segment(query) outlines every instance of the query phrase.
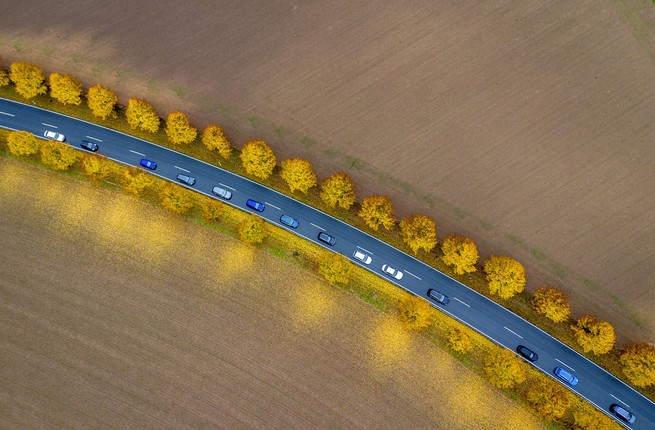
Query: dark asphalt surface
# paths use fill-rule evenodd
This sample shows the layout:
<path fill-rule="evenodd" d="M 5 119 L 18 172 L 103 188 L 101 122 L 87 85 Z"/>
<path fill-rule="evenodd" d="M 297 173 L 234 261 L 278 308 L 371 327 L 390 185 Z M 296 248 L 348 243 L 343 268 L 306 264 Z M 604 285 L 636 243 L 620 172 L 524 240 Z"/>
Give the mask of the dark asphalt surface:
<path fill-rule="evenodd" d="M 620 423 L 631 429 L 655 430 L 655 404 L 645 397 L 595 364 L 525 320 L 455 280 L 404 253 L 341 221 L 268 188 L 242 177 L 164 147 L 87 122 L 10 100 L 0 99 L 0 127 L 16 130 L 25 130 L 41 137 L 46 130 L 54 130 L 64 134 L 68 144 L 78 148 L 82 139 L 93 141 L 99 145 L 99 153 L 124 164 L 138 166 L 142 157 L 156 162 L 158 166 L 152 173 L 173 181 L 179 172 L 187 173 L 197 179 L 194 190 L 212 196 L 211 189 L 217 185 L 232 191 L 232 199 L 226 202 L 251 213 L 246 206 L 246 199 L 253 199 L 265 204 L 265 210 L 258 214 L 267 220 L 343 255 L 405 289 L 428 300 L 437 308 L 471 327 L 497 343 L 514 351 L 518 345 L 525 345 L 540 356 L 535 366 L 552 377 L 555 367 L 563 367 L 579 377 L 579 384 L 575 387 L 565 386 L 585 398 L 607 414 L 615 418 L 609 411 L 611 404 L 620 404 L 636 416 L 635 424 Z M 450 297 L 450 303 L 445 307 L 427 298 L 427 292 L 431 287 Z M 380 269 L 385 263 L 403 272 L 405 276 L 399 281 L 387 277 Z M 371 255 L 373 261 L 368 265 L 363 265 L 352 257 L 357 248 Z M 291 229 L 281 224 L 279 220 L 284 213 L 300 221 L 298 229 Z M 333 247 L 317 241 L 317 236 L 323 230 L 337 239 Z"/>

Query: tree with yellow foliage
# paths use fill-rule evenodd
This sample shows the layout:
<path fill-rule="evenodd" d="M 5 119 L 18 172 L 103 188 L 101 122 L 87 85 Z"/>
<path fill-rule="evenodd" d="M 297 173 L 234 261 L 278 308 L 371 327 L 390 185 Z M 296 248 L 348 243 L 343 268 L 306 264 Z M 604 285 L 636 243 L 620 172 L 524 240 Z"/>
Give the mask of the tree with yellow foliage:
<path fill-rule="evenodd" d="M 13 154 L 17 156 L 31 156 L 35 154 L 39 151 L 41 143 L 32 133 L 25 131 L 13 131 L 8 133 L 7 140 L 8 149 Z"/>
<path fill-rule="evenodd" d="M 513 388 L 516 384 L 520 384 L 526 380 L 525 364 L 512 351 L 499 347 L 495 347 L 486 358 L 484 368 L 487 378 L 492 384 L 498 388 L 504 389 Z"/>
<path fill-rule="evenodd" d="M 176 214 L 181 215 L 188 213 L 195 205 L 195 193 L 192 192 L 176 184 L 169 182 L 161 188 L 159 192 L 160 202 L 162 207 Z"/>
<path fill-rule="evenodd" d="M 87 177 L 95 181 L 107 180 L 111 174 L 115 172 L 115 168 L 111 161 L 104 157 L 96 154 L 83 154 L 81 161 L 82 170 Z"/>
<path fill-rule="evenodd" d="M 276 158 L 271 148 L 262 140 L 253 140 L 245 143 L 242 147 L 240 157 L 244 168 L 247 173 L 256 177 L 257 178 L 265 180 L 272 174 L 277 162 Z"/>
<path fill-rule="evenodd" d="M 250 244 L 258 244 L 262 243 L 266 237 L 267 230 L 265 222 L 262 218 L 253 213 L 251 213 L 245 217 L 238 227 L 238 231 L 240 239 L 243 241 Z"/>
<path fill-rule="evenodd" d="M 69 168 L 79 160 L 80 156 L 79 152 L 68 145 L 54 140 L 49 140 L 41 144 L 40 151 L 41 149 L 41 161 L 47 166 L 56 170 L 66 170 Z"/>
<path fill-rule="evenodd" d="M 79 79 L 68 74 L 62 75 L 58 73 L 52 73 L 49 78 L 50 86 L 50 96 L 64 104 L 80 105 L 82 100 L 82 85 Z"/>
<path fill-rule="evenodd" d="M 117 94 L 110 89 L 99 84 L 89 88 L 87 95 L 87 103 L 94 116 L 102 118 L 104 120 L 110 116 L 115 116 L 114 108 L 118 100 Z"/>
<path fill-rule="evenodd" d="M 530 383 L 525 395 L 526 399 L 536 412 L 544 418 L 553 421 L 562 417 L 566 412 L 570 403 L 570 398 L 566 389 L 559 383 L 550 378 L 540 375 L 535 380 Z"/>
<path fill-rule="evenodd" d="M 218 151 L 219 155 L 225 160 L 229 159 L 232 153 L 232 147 L 224 133 L 224 131 L 219 125 L 208 125 L 205 129 L 202 135 L 202 141 L 206 148 L 211 151 Z"/>
<path fill-rule="evenodd" d="M 201 196 L 202 205 L 201 203 L 202 216 L 205 221 L 211 222 L 215 222 L 219 220 L 223 217 L 224 211 L 224 204 L 214 199 L 205 196 Z"/>
<path fill-rule="evenodd" d="M 462 329 L 453 327 L 449 330 L 447 339 L 449 347 L 453 350 L 463 355 L 468 354 L 472 350 L 473 346 L 472 340 L 468 334 Z"/>
<path fill-rule="evenodd" d="M 329 252 L 326 257 L 322 258 L 318 268 L 318 273 L 322 275 L 328 282 L 334 285 L 340 284 L 345 285 L 349 283 L 353 272 L 353 264 L 346 258 L 342 255 Z"/>
<path fill-rule="evenodd" d="M 166 122 L 166 134 L 170 142 L 174 144 L 188 144 L 194 141 L 197 136 L 197 129 L 191 126 L 190 125 L 187 117 L 184 113 L 177 111 L 179 112 L 173 112 L 168 115 Z"/>
<path fill-rule="evenodd" d="M 142 195 L 148 188 L 154 185 L 155 181 L 155 177 L 135 167 L 127 167 L 121 176 L 121 182 L 125 191 L 136 196 Z"/>
<path fill-rule="evenodd" d="M 525 277 L 525 271 L 522 265 L 518 261 L 506 256 L 493 256 L 484 263 L 484 268 L 489 287 L 490 293 L 497 295 L 502 299 L 506 300 L 523 291 L 526 282 Z"/>
<path fill-rule="evenodd" d="M 45 84 L 45 78 L 43 74 L 42 69 L 35 65 L 30 63 L 20 62 L 13 62 L 10 67 L 10 79 L 15 85 L 16 92 L 27 99 L 32 98 L 38 95 L 43 95 L 47 93 L 47 87 Z"/>
<path fill-rule="evenodd" d="M 627 348 L 622 352 L 619 360 L 623 367 L 623 372 L 632 384 L 638 387 L 644 387 L 655 386 L 655 346 L 645 343 L 637 343 Z"/>
<path fill-rule="evenodd" d="M 422 215 L 415 215 L 404 218 L 400 223 L 401 235 L 404 241 L 416 255 L 420 249 L 422 249 L 426 252 L 430 252 L 437 244 L 436 233 L 436 224 L 430 217 Z"/>
<path fill-rule="evenodd" d="M 374 230 L 377 231 L 380 225 L 384 226 L 388 230 L 392 228 L 396 221 L 393 212 L 393 205 L 389 198 L 385 196 L 370 196 L 363 200 L 358 216 L 363 219 L 368 226 Z"/>
<path fill-rule="evenodd" d="M 573 413 L 573 430 L 613 430 L 618 428 L 616 424 L 608 417 L 586 402 L 580 402 L 575 406 L 577 406 Z"/>
<path fill-rule="evenodd" d="M 472 239 L 456 235 L 451 235 L 443 241 L 441 248 L 443 255 L 441 258 L 445 264 L 452 267 L 454 272 L 459 275 L 466 273 L 471 273 L 477 270 L 475 266 L 479 257 L 476 245 Z"/>
<path fill-rule="evenodd" d="M 3 67 L 3 62 L 1 58 L 0 59 L 0 87 L 6 86 L 9 85 L 10 81 L 9 75 L 5 69 Z"/>
<path fill-rule="evenodd" d="M 604 354 L 608 352 L 613 348 L 615 341 L 615 333 L 612 325 L 606 321 L 598 321 L 596 317 L 589 315 L 583 315 L 571 327 L 577 342 L 582 348 L 584 352 L 591 352 L 598 355 Z"/>
<path fill-rule="evenodd" d="M 424 299 L 409 293 L 404 299 L 399 302 L 399 317 L 407 329 L 419 331 L 427 327 L 430 323 L 435 309 Z"/>
<path fill-rule="evenodd" d="M 346 173 L 338 172 L 323 181 L 320 186 L 320 197 L 323 202 L 331 208 L 335 208 L 337 205 L 343 209 L 347 210 L 356 202 L 355 189 L 354 184 L 352 180 Z"/>
<path fill-rule="evenodd" d="M 127 121 L 131 128 L 135 129 L 136 128 L 153 133 L 158 131 L 160 124 L 160 119 L 152 105 L 147 101 L 137 98 L 130 98 L 125 112 Z"/>
<path fill-rule="evenodd" d="M 294 159 L 287 159 L 282 162 L 280 176 L 288 185 L 292 194 L 296 189 L 306 194 L 309 189 L 317 185 L 317 181 L 316 176 L 309 161 L 299 158 Z"/>
<path fill-rule="evenodd" d="M 535 292 L 532 303 L 536 311 L 557 323 L 567 321 L 570 315 L 570 303 L 567 295 L 563 292 L 553 288 L 538 288 Z"/>

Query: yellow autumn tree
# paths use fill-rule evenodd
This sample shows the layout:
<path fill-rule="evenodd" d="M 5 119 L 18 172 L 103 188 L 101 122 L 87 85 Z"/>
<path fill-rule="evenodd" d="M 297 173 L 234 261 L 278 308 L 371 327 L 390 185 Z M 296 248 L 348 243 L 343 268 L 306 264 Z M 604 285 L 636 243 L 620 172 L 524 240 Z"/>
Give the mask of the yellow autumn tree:
<path fill-rule="evenodd" d="M 191 126 L 190 125 L 187 117 L 184 113 L 177 111 L 179 112 L 173 112 L 168 115 L 166 122 L 166 134 L 170 142 L 174 144 L 188 144 L 194 141 L 197 136 L 197 129 Z"/>
<path fill-rule="evenodd" d="M 637 343 L 627 348 L 622 352 L 619 360 L 623 368 L 623 372 L 632 384 L 638 387 L 646 387 L 655 386 L 655 346 L 645 343 Z"/>
<path fill-rule="evenodd" d="M 400 223 L 401 235 L 404 241 L 416 255 L 420 249 L 422 249 L 426 252 L 430 252 L 437 244 L 436 233 L 436 224 L 430 217 L 422 215 L 415 215 L 404 218 Z"/>
<path fill-rule="evenodd" d="M 104 120 L 110 116 L 115 116 L 114 108 L 118 100 L 117 94 L 110 89 L 99 84 L 89 88 L 87 95 L 87 103 L 94 116 L 102 118 Z"/>
<path fill-rule="evenodd" d="M 50 90 L 50 96 L 63 104 L 80 105 L 82 100 L 82 83 L 76 77 L 66 74 L 62 75 L 58 73 L 53 73 L 49 76 Z"/>
<path fill-rule="evenodd" d="M 98 181 L 106 180 L 116 171 L 113 163 L 105 157 L 94 154 L 84 154 L 80 162 L 82 170 L 87 177 L 93 180 Z"/>
<path fill-rule="evenodd" d="M 47 140 L 46 142 L 42 143 L 40 148 L 41 152 L 41 159 L 44 164 L 49 167 L 56 170 L 66 170 L 69 168 L 79 160 L 80 156 L 79 152 L 68 145 L 54 140 Z"/>
<path fill-rule="evenodd" d="M 570 315 L 570 303 L 567 295 L 563 292 L 553 288 L 538 288 L 535 292 L 532 303 L 536 311 L 557 323 L 567 321 Z"/>
<path fill-rule="evenodd" d="M 13 154 L 17 156 L 31 156 L 35 154 L 39 151 L 41 143 L 32 133 L 25 131 L 14 131 L 8 133 L 7 140 L 8 149 Z"/>
<path fill-rule="evenodd" d="M 155 181 L 155 177 L 135 167 L 127 167 L 121 176 L 121 183 L 125 191 L 129 193 L 137 196 L 141 195 L 150 187 L 154 185 Z"/>
<path fill-rule="evenodd" d="M 396 220 L 393 214 L 393 205 L 389 198 L 385 196 L 370 196 L 363 200 L 358 216 L 363 219 L 370 228 L 377 231 L 380 225 L 384 226 L 388 230 L 394 226 Z"/>
<path fill-rule="evenodd" d="M 338 172 L 323 181 L 320 186 L 320 198 L 325 204 L 332 208 L 338 206 L 343 209 L 347 210 L 356 202 L 355 189 L 353 181 L 346 173 Z"/>
<path fill-rule="evenodd" d="M 525 364 L 512 351 L 499 347 L 495 347 L 489 354 L 486 359 L 484 368 L 487 378 L 492 384 L 498 388 L 505 389 L 512 388 L 517 384 L 524 382 L 526 378 Z"/>
<path fill-rule="evenodd" d="M 526 282 L 525 277 L 525 271 L 522 265 L 518 261 L 506 256 L 493 256 L 484 263 L 484 268 L 489 287 L 490 293 L 498 296 L 502 299 L 506 300 L 523 291 Z"/>
<path fill-rule="evenodd" d="M 553 421 L 559 419 L 566 413 L 570 403 L 570 399 L 566 389 L 560 383 L 541 375 L 531 382 L 525 393 L 525 398 L 535 411 L 544 418 Z"/>
<path fill-rule="evenodd" d="M 340 284 L 345 285 L 349 283 L 353 272 L 353 264 L 346 258 L 343 255 L 330 252 L 323 258 L 322 258 L 317 271 L 330 283 L 334 285 Z"/>
<path fill-rule="evenodd" d="M 598 321 L 597 318 L 591 315 L 584 315 L 576 321 L 576 324 L 571 325 L 576 341 L 582 348 L 584 352 L 591 352 L 595 354 L 600 355 L 607 353 L 613 348 L 615 341 L 615 333 L 612 325 L 606 321 Z"/>
<path fill-rule="evenodd" d="M 222 158 L 226 160 L 229 159 L 232 153 L 232 147 L 224 133 L 224 131 L 219 125 L 208 125 L 205 129 L 202 135 L 202 142 L 207 149 L 211 151 L 217 151 Z"/>
<path fill-rule="evenodd" d="M 41 68 L 33 64 L 24 62 L 13 62 L 10 67 L 10 79 L 15 85 L 16 92 L 26 99 L 32 98 L 38 95 L 43 95 L 47 93 L 47 87 L 45 84 L 45 78 Z"/>
<path fill-rule="evenodd" d="M 272 174 L 277 162 L 276 158 L 271 148 L 262 140 L 253 140 L 245 143 L 242 148 L 240 156 L 243 166 L 247 173 L 261 179 L 266 179 Z"/>
<path fill-rule="evenodd" d="M 306 194 L 308 190 L 317 185 L 317 180 L 311 164 L 308 160 L 297 158 L 295 159 L 287 159 L 282 162 L 280 176 L 287 184 L 292 194 L 296 189 Z"/>
<path fill-rule="evenodd" d="M 472 340 L 468 333 L 461 329 L 453 327 L 449 330 L 447 338 L 448 344 L 451 349 L 461 354 L 468 354 L 472 350 L 473 346 Z"/>
<path fill-rule="evenodd" d="M 441 248 L 443 255 L 441 258 L 444 263 L 452 268 L 455 273 L 459 275 L 466 273 L 471 273 L 477 270 L 475 266 L 479 257 L 476 245 L 472 239 L 456 235 L 451 235 L 443 241 Z"/>
<path fill-rule="evenodd" d="M 169 182 L 159 190 L 160 204 L 161 202 L 162 207 L 176 214 L 180 215 L 188 213 L 194 206 L 195 202 L 195 197 L 194 193 L 176 184 Z"/>
<path fill-rule="evenodd" d="M 262 218 L 253 213 L 251 213 L 245 217 L 238 227 L 238 234 L 242 241 L 251 244 L 258 244 L 262 243 L 266 237 L 267 230 L 265 222 Z"/>
<path fill-rule="evenodd" d="M 576 407 L 573 413 L 573 430 L 613 430 L 618 428 L 616 424 L 608 417 L 586 402 L 579 402 Z"/>
<path fill-rule="evenodd" d="M 201 203 L 202 216 L 205 221 L 211 222 L 215 222 L 219 220 L 223 217 L 224 211 L 224 204 L 214 199 L 205 196 L 201 196 L 202 204 Z"/>
<path fill-rule="evenodd" d="M 413 295 L 408 295 L 399 302 L 399 316 L 405 327 L 411 330 L 419 331 L 427 327 L 430 323 L 435 309 L 423 298 Z"/>
<path fill-rule="evenodd" d="M 0 59 L 0 87 L 6 86 L 9 85 L 10 81 L 9 75 L 5 69 L 3 67 L 3 62 L 1 58 Z"/>
<path fill-rule="evenodd" d="M 160 119 L 152 105 L 147 101 L 137 98 L 131 98 L 129 101 L 125 112 L 127 121 L 131 128 L 135 129 L 136 128 L 153 133 L 158 131 L 160 124 Z"/>

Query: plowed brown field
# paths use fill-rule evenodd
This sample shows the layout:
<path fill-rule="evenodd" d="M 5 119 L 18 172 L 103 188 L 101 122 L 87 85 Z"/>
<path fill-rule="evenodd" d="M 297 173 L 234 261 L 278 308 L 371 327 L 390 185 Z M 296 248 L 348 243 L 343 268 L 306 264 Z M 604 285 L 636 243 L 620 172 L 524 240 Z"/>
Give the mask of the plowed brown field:
<path fill-rule="evenodd" d="M 129 429 L 298 429 L 321 428 L 366 429 L 376 428 L 521 429 L 543 428 L 537 420 L 446 353 L 399 327 L 399 322 L 299 268 L 208 229 L 186 222 L 135 199 L 0 157 L 0 293 L 0 428 Z"/>
<path fill-rule="evenodd" d="M 321 178 L 343 168 L 356 179 L 361 197 L 380 192 L 392 196 L 401 217 L 415 211 L 432 215 L 438 222 L 440 238 L 454 231 L 474 237 L 485 258 L 492 253 L 512 255 L 526 265 L 530 289 L 548 283 L 564 289 L 572 296 L 575 314 L 591 312 L 616 324 L 620 340 L 655 340 L 655 245 L 655 153 L 652 143 L 655 139 L 655 9 L 649 0 L 518 1 L 394 2 L 346 1 L 265 1 L 177 2 L 145 1 L 92 2 L 27 0 L 4 5 L 0 21 L 0 55 L 9 60 L 32 60 L 50 71 L 75 73 L 88 85 L 101 82 L 121 92 L 123 102 L 134 95 L 154 102 L 163 117 L 176 108 L 186 111 L 200 128 L 213 121 L 225 125 L 237 146 L 250 138 L 267 138 L 280 158 L 303 155 L 312 161 Z"/>

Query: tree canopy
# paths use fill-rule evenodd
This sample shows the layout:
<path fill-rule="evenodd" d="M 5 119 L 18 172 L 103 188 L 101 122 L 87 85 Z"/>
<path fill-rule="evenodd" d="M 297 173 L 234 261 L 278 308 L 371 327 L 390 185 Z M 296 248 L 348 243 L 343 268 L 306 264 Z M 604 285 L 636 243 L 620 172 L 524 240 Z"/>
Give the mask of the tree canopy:
<path fill-rule="evenodd" d="M 399 315 L 401 320 L 407 328 L 418 331 L 424 329 L 430 324 L 434 310 L 434 308 L 423 298 L 410 294 L 399 302 Z"/>
<path fill-rule="evenodd" d="M 282 162 L 280 176 L 287 184 L 292 194 L 296 189 L 306 194 L 309 189 L 317 185 L 317 181 L 316 176 L 313 170 L 310 162 L 304 159 L 297 158 L 295 159 L 287 159 Z"/>
<path fill-rule="evenodd" d="M 13 154 L 17 156 L 30 156 L 35 154 L 39 151 L 41 143 L 32 133 L 25 131 L 13 131 L 8 133 L 7 140 L 8 149 Z"/>
<path fill-rule="evenodd" d="M 377 231 L 380 225 L 384 226 L 388 230 L 392 228 L 396 221 L 393 212 L 393 205 L 389 198 L 385 196 L 371 196 L 364 199 L 361 206 L 358 216 L 362 218 L 369 227 Z"/>
<path fill-rule="evenodd" d="M 353 264 L 345 257 L 343 255 L 330 252 L 325 258 L 322 258 L 317 271 L 330 283 L 334 285 L 339 284 L 345 285 L 349 283 L 353 272 Z"/>
<path fill-rule="evenodd" d="M 497 295 L 502 299 L 506 300 L 523 291 L 526 282 L 525 277 L 525 271 L 522 265 L 518 261 L 506 256 L 493 256 L 484 263 L 484 268 L 489 287 L 490 293 Z"/>
<path fill-rule="evenodd" d="M 194 141 L 197 136 L 197 129 L 191 126 L 190 125 L 187 117 L 184 113 L 177 111 L 169 114 L 166 121 L 166 134 L 170 142 L 174 144 L 188 144 Z"/>
<path fill-rule="evenodd" d="M 247 173 L 261 179 L 266 179 L 272 174 L 277 162 L 276 158 L 271 148 L 262 140 L 252 140 L 245 143 L 242 148 L 240 156 L 243 166 Z"/>
<path fill-rule="evenodd" d="M 102 118 L 103 120 L 110 116 L 114 115 L 114 108 L 118 100 L 117 94 L 110 89 L 99 84 L 98 84 L 88 89 L 87 100 L 88 105 L 94 116 Z"/>
<path fill-rule="evenodd" d="M 415 215 L 404 218 L 400 223 L 401 235 L 404 241 L 416 255 L 420 249 L 422 249 L 426 252 L 430 252 L 437 244 L 436 231 L 436 224 L 430 217 L 423 215 Z"/>
<path fill-rule="evenodd" d="M 473 348 L 473 344 L 471 338 L 463 329 L 457 328 L 451 328 L 448 333 L 448 344 L 451 349 L 461 354 L 466 354 L 470 352 Z"/>
<path fill-rule="evenodd" d="M 45 84 L 45 78 L 41 68 L 33 64 L 24 62 L 13 62 L 10 67 L 10 79 L 15 85 L 16 92 L 28 100 L 38 95 L 43 95 L 47 93 L 47 87 Z"/>
<path fill-rule="evenodd" d="M 354 184 L 352 180 L 346 173 L 338 172 L 323 181 L 320 186 L 320 197 L 325 204 L 332 208 L 336 207 L 337 205 L 343 209 L 347 210 L 356 202 L 355 189 Z"/>
<path fill-rule="evenodd" d="M 573 332 L 577 342 L 582 348 L 584 352 L 591 352 L 595 354 L 600 355 L 607 353 L 613 348 L 615 341 L 615 333 L 612 325 L 606 321 L 598 321 L 596 317 L 589 315 L 584 315 L 577 320 L 576 324 L 570 326 Z"/>
<path fill-rule="evenodd" d="M 0 59 L 0 87 L 6 86 L 9 85 L 10 81 L 9 75 L 6 70 L 4 70 L 3 66 L 3 62 L 1 58 Z"/>
<path fill-rule="evenodd" d="M 185 214 L 193 208 L 195 204 L 195 193 L 192 192 L 174 183 L 168 183 L 162 187 L 159 192 L 160 202 L 162 207 L 176 214 L 180 215 Z"/>
<path fill-rule="evenodd" d="M 550 378 L 540 376 L 530 383 L 525 395 L 527 401 L 539 415 L 549 420 L 553 421 L 563 417 L 569 407 L 570 401 L 567 390 L 559 383 Z"/>
<path fill-rule="evenodd" d="M 107 179 L 114 171 L 114 165 L 105 157 L 95 154 L 84 154 L 81 160 L 81 166 L 83 171 L 86 176 L 93 180 L 98 181 Z"/>
<path fill-rule="evenodd" d="M 125 191 L 136 196 L 143 194 L 144 191 L 153 185 L 155 181 L 153 176 L 135 167 L 128 167 L 123 172 L 121 178 L 121 182 Z"/>
<path fill-rule="evenodd" d="M 633 385 L 639 387 L 644 387 L 655 386 L 655 346 L 645 343 L 637 343 L 625 349 L 622 353 L 619 360 L 623 367 L 623 372 Z"/>
<path fill-rule="evenodd" d="M 501 347 L 497 347 L 492 350 L 485 361 L 485 372 L 488 379 L 494 386 L 504 389 L 511 388 L 518 384 L 523 383 L 526 379 L 525 364 L 513 352 Z"/>
<path fill-rule="evenodd" d="M 77 105 L 81 104 L 82 98 L 82 85 L 79 79 L 70 75 L 62 75 L 58 73 L 52 73 L 49 78 L 50 86 L 50 96 L 64 104 L 68 104 Z"/>
<path fill-rule="evenodd" d="M 532 303 L 537 312 L 544 315 L 548 318 L 555 322 L 563 322 L 569 319 L 570 313 L 570 303 L 567 295 L 563 292 L 553 288 L 538 288 L 535 292 Z"/>
<path fill-rule="evenodd" d="M 245 217 L 245 218 L 240 224 L 238 228 L 239 237 L 245 242 L 251 244 L 258 244 L 262 243 L 266 237 L 267 230 L 265 222 L 262 218 L 255 214 L 251 213 Z"/>
<path fill-rule="evenodd" d="M 153 106 L 148 102 L 144 100 L 136 98 L 131 98 L 129 101 L 125 112 L 127 121 L 131 128 L 135 129 L 136 128 L 153 133 L 158 131 L 161 121 Z"/>
<path fill-rule="evenodd" d="M 80 156 L 78 151 L 66 144 L 53 140 L 49 140 L 42 143 L 40 148 L 41 152 L 41 159 L 44 164 L 56 170 L 66 170 L 69 168 L 79 160 Z"/>
<path fill-rule="evenodd" d="M 461 275 L 465 273 L 471 273 L 477 270 L 475 266 L 479 257 L 476 245 L 472 239 L 456 235 L 451 235 L 443 241 L 441 248 L 443 255 L 441 258 L 446 265 L 451 266 L 456 274 Z"/>
<path fill-rule="evenodd" d="M 214 151 L 218 151 L 219 155 L 225 160 L 229 159 L 232 153 L 232 147 L 224 133 L 223 129 L 217 125 L 208 125 L 205 129 L 202 135 L 202 142 L 208 150 Z"/>

